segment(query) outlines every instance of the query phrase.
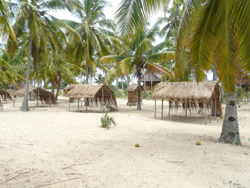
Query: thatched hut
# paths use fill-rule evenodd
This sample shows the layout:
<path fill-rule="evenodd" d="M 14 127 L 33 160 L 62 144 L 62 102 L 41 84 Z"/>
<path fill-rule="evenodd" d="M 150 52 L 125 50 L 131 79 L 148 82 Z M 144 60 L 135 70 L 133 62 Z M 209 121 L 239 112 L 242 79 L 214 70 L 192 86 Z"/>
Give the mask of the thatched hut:
<path fill-rule="evenodd" d="M 81 99 L 85 99 L 85 103 L 86 109 L 87 111 L 87 106 L 89 106 L 91 105 L 95 107 L 100 105 L 101 106 L 103 111 L 107 108 L 112 110 L 116 110 L 117 109 L 117 105 L 116 98 L 113 91 L 107 86 L 105 84 L 95 85 L 81 84 L 83 85 L 76 85 L 67 93 L 67 97 L 72 98 L 78 99 L 78 112 L 79 110 L 79 102 Z M 70 107 L 69 105 L 69 109 L 70 111 Z"/>
<path fill-rule="evenodd" d="M 38 88 L 40 87 L 35 87 L 31 85 L 29 85 L 29 95 L 30 97 L 32 92 L 33 92 L 37 99 L 37 106 L 38 104 L 38 100 L 39 98 L 42 103 L 51 104 L 56 104 L 56 97 L 50 92 L 44 89 Z M 21 88 L 23 89 L 20 89 L 14 92 L 14 96 L 16 96 L 23 97 L 25 92 L 25 88 Z"/>
<path fill-rule="evenodd" d="M 128 100 L 127 105 L 132 106 L 136 106 L 138 102 L 138 85 L 130 85 L 127 87 L 128 95 Z M 142 88 L 141 86 L 141 103 L 142 101 L 142 93 L 144 90 L 143 86 Z"/>
<path fill-rule="evenodd" d="M 9 92 L 8 92 L 4 90 L 0 89 L 0 102 L 1 104 L 1 99 L 6 99 L 7 101 L 7 98 L 11 100 L 12 100 L 12 98 Z"/>
<path fill-rule="evenodd" d="M 216 82 L 199 82 L 201 83 L 193 82 L 160 82 L 156 87 L 153 92 L 152 97 L 155 101 L 158 100 L 163 100 L 161 101 L 168 100 L 169 102 L 169 117 L 170 115 L 170 108 L 183 108 L 186 112 L 187 117 L 187 110 L 191 111 L 196 109 L 205 110 L 205 117 L 207 117 L 207 113 L 210 109 L 210 119 L 212 115 L 211 107 L 216 105 L 216 111 L 222 114 L 222 111 L 220 97 L 220 85 Z M 163 111 L 162 114 L 163 117 Z"/>

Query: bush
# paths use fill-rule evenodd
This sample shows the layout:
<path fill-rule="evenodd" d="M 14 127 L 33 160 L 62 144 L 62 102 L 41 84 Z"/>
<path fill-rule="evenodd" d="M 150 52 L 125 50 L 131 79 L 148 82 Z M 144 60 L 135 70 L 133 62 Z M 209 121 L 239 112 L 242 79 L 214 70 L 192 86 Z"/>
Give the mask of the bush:
<path fill-rule="evenodd" d="M 243 88 L 239 87 L 236 88 L 236 93 L 237 101 L 242 101 L 245 97 L 246 99 L 246 93 L 245 93 Z"/>
<path fill-rule="evenodd" d="M 116 126 L 117 124 L 113 117 L 108 116 L 108 112 L 106 112 L 106 114 L 102 117 L 101 118 L 101 125 L 102 123 L 101 127 L 109 129 L 112 125 Z"/>

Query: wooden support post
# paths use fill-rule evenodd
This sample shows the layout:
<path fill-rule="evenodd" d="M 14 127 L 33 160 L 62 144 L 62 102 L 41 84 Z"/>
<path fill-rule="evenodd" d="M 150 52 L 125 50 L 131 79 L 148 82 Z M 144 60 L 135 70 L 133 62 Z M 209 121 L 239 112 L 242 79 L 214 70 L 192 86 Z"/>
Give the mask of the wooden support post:
<path fill-rule="evenodd" d="M 96 113 L 95 106 L 96 106 L 96 102 L 94 98 L 94 113 Z"/>
<path fill-rule="evenodd" d="M 70 110 L 70 97 L 69 99 L 69 112 Z"/>
<path fill-rule="evenodd" d="M 212 99 L 211 97 L 211 101 L 210 114 L 210 124 L 212 121 L 212 107 L 213 101 L 212 103 Z"/>
<path fill-rule="evenodd" d="M 78 113 L 79 111 L 79 102 L 80 98 L 78 98 Z"/>
<path fill-rule="evenodd" d="M 205 102 L 205 125 L 207 125 L 207 106 Z"/>
<path fill-rule="evenodd" d="M 13 106 L 14 108 L 15 106 L 15 96 L 14 94 Z"/>
<path fill-rule="evenodd" d="M 216 105 L 217 102 L 215 97 L 215 121 L 217 117 L 217 103 Z"/>
<path fill-rule="evenodd" d="M 102 110 L 104 114 L 104 95 L 103 86 L 102 88 L 102 107 L 103 109 Z"/>
<path fill-rule="evenodd" d="M 169 102 L 169 108 L 168 117 L 170 117 L 170 108 L 171 110 L 170 105 L 170 100 Z"/>
<path fill-rule="evenodd" d="M 7 104 L 7 93 L 5 93 L 5 100 Z"/>
<path fill-rule="evenodd" d="M 88 101 L 87 97 L 85 100 L 86 100 L 86 110 L 87 112 Z"/>
<path fill-rule="evenodd" d="M 39 90 L 37 90 L 37 106 L 38 108 L 38 104 L 39 94 Z"/>
<path fill-rule="evenodd" d="M 163 119 L 163 104 L 164 100 L 162 98 L 162 108 L 161 115 L 161 119 Z"/>
<path fill-rule="evenodd" d="M 51 94 L 49 94 L 49 103 L 51 107 Z"/>
<path fill-rule="evenodd" d="M 1 100 L 2 96 L 0 93 L 0 103 L 1 105 Z"/>
<path fill-rule="evenodd" d="M 185 99 L 185 116 L 187 119 L 187 101 Z"/>
<path fill-rule="evenodd" d="M 81 101 L 81 109 L 82 107 L 82 99 Z"/>
<path fill-rule="evenodd" d="M 155 120 L 156 118 L 156 98 L 155 100 Z"/>

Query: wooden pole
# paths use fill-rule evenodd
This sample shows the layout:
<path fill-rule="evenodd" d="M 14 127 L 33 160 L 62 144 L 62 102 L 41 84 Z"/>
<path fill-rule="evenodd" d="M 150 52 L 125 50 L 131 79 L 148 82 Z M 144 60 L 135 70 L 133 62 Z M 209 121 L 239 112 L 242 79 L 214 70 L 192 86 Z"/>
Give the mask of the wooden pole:
<path fill-rule="evenodd" d="M 207 106 L 205 101 L 205 125 L 207 125 Z"/>
<path fill-rule="evenodd" d="M 86 100 L 86 110 L 87 112 L 88 101 L 87 97 L 85 100 Z"/>
<path fill-rule="evenodd" d="M 215 97 L 215 121 L 217 117 L 217 105 L 216 107 L 217 103 L 216 105 L 217 102 Z"/>
<path fill-rule="evenodd" d="M 156 118 L 156 98 L 155 100 L 155 120 Z"/>
<path fill-rule="evenodd" d="M 102 110 L 104 114 L 104 95 L 103 86 L 102 88 Z"/>
<path fill-rule="evenodd" d="M 211 97 L 211 101 L 210 114 L 210 124 L 212 121 L 212 107 L 213 101 L 212 103 L 212 99 Z"/>
<path fill-rule="evenodd" d="M 14 108 L 15 106 L 15 96 L 14 94 L 13 106 Z"/>
<path fill-rule="evenodd" d="M 170 117 L 170 100 L 169 103 L 169 108 L 168 117 Z"/>
<path fill-rule="evenodd" d="M 5 100 L 7 104 L 7 93 L 5 93 Z"/>
<path fill-rule="evenodd" d="M 39 94 L 39 90 L 37 90 L 37 108 L 38 106 L 38 102 Z"/>
<path fill-rule="evenodd" d="M 70 110 L 70 97 L 69 99 L 69 112 Z"/>
<path fill-rule="evenodd" d="M 79 101 L 80 99 L 78 97 L 78 113 L 79 111 Z"/>
<path fill-rule="evenodd" d="M 163 104 L 164 100 L 162 98 L 162 106 L 161 117 L 163 120 Z"/>
<path fill-rule="evenodd" d="M 185 116 L 187 119 L 187 101 L 185 99 Z"/>
<path fill-rule="evenodd" d="M 95 97 L 94 100 L 94 113 L 96 113 L 95 107 L 96 105 Z"/>
<path fill-rule="evenodd" d="M 49 103 L 51 107 L 51 94 L 49 94 Z"/>

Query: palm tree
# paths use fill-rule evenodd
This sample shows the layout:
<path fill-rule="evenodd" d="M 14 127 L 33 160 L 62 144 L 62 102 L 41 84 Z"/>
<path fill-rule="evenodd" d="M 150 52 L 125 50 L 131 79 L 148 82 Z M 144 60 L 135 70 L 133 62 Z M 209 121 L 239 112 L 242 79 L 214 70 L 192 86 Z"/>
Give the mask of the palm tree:
<path fill-rule="evenodd" d="M 117 56 L 113 55 L 106 56 L 100 59 L 101 62 L 111 63 L 118 62 L 116 66 L 115 70 L 110 73 L 110 77 L 114 77 L 127 75 L 131 73 L 131 72 L 135 72 L 137 76 L 138 82 L 138 102 L 137 109 L 141 111 L 141 77 L 144 69 L 152 72 L 156 71 L 160 72 L 166 76 L 164 77 L 170 77 L 172 80 L 174 77 L 172 72 L 156 63 L 164 59 L 174 59 L 174 52 L 169 52 L 151 53 L 155 50 L 152 43 L 156 35 L 155 33 L 159 30 L 156 28 L 152 28 L 154 29 L 148 30 L 144 25 L 144 29 L 138 30 L 134 37 L 130 38 L 130 40 L 127 40 L 127 44 L 128 48 L 124 52 Z"/>
<path fill-rule="evenodd" d="M 11 19 L 11 14 L 8 8 L 8 3 L 9 3 L 11 2 L 6 2 L 6 0 L 1 0 L 0 3 L 0 36 L 3 36 L 7 34 L 8 32 L 11 38 L 12 36 L 12 39 L 16 41 L 16 37 L 12 27 L 11 26 L 10 17 Z"/>
<path fill-rule="evenodd" d="M 14 84 L 17 85 L 17 81 L 24 80 L 22 76 L 19 73 L 21 68 L 14 64 L 16 64 L 17 59 L 14 59 L 12 60 L 9 58 L 7 53 L 6 50 L 2 49 L 1 48 L 0 65 L 0 83 L 2 86 L 3 84 L 6 90 L 10 84 Z"/>
<path fill-rule="evenodd" d="M 14 12 L 16 18 L 15 23 L 13 27 L 16 34 L 17 38 L 21 38 L 22 36 L 27 35 L 28 37 L 26 44 L 28 47 L 28 56 L 27 65 L 26 80 L 25 93 L 23 103 L 20 110 L 27 111 L 28 109 L 28 97 L 30 74 L 30 70 L 31 58 L 33 57 L 35 71 L 37 70 L 38 60 L 39 54 L 43 54 L 43 60 L 48 61 L 48 49 L 56 50 L 58 43 L 58 34 L 57 30 L 58 28 L 55 23 L 52 22 L 50 18 L 52 18 L 45 10 L 58 8 L 60 9 L 65 8 L 70 9 L 73 5 L 77 5 L 77 0 L 65 1 L 56 1 L 52 0 L 46 1 L 45 0 L 37 1 L 33 0 L 27 1 L 18 0 L 16 3 L 12 3 L 12 10 L 16 12 Z M 7 47 L 9 54 L 14 55 L 18 48 L 18 45 L 16 41 L 14 41 L 12 37 L 9 37 Z"/>
<path fill-rule="evenodd" d="M 179 46 L 184 42 L 186 37 L 190 37 L 189 42 L 190 56 L 190 60 L 195 71 L 195 77 L 197 81 L 201 81 L 204 79 L 206 71 L 212 68 L 214 61 L 217 71 L 219 80 L 220 80 L 227 95 L 227 101 L 224 120 L 222 128 L 222 132 L 219 140 L 222 142 L 240 144 L 240 138 L 238 124 L 236 99 L 235 94 L 237 76 L 242 72 L 247 75 L 250 70 L 250 54 L 248 53 L 249 49 L 250 40 L 248 36 L 250 32 L 250 3 L 248 0 L 236 1 L 225 0 L 217 1 L 209 0 L 205 2 L 198 0 L 193 0 L 188 2 L 182 18 L 179 30 L 177 48 L 176 52 L 179 53 L 180 49 Z M 180 62 L 177 57 L 177 68 Z"/>
<path fill-rule="evenodd" d="M 74 61 L 82 60 L 82 65 L 86 65 L 86 83 L 88 84 L 89 75 L 94 71 L 95 63 L 96 65 L 95 57 L 99 57 L 102 55 L 106 55 L 110 54 L 109 44 L 108 46 L 107 41 L 109 35 L 111 36 L 113 35 L 112 30 L 114 27 L 113 21 L 106 19 L 105 15 L 103 11 L 105 7 L 109 5 L 107 1 L 103 0 L 84 0 L 81 4 L 76 11 L 73 12 L 74 15 L 82 21 L 79 24 L 78 22 L 65 20 L 65 24 L 66 23 L 78 32 L 81 38 L 81 42 L 76 40 L 74 36 L 70 38 L 70 44 L 75 50 L 74 56 Z"/>

